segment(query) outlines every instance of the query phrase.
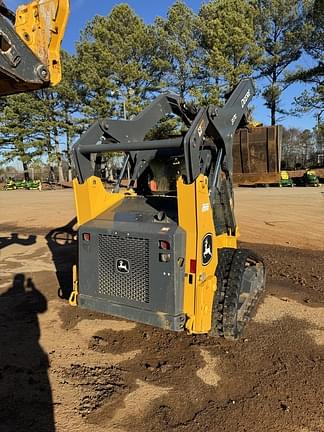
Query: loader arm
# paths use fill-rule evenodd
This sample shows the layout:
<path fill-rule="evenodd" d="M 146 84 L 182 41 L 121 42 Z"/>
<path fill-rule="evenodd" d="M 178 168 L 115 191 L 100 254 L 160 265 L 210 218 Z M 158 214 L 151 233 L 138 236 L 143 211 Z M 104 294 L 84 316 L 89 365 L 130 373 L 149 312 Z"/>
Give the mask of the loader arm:
<path fill-rule="evenodd" d="M 100 164 L 100 155 L 104 152 L 125 152 L 127 156 L 124 162 L 124 167 L 121 172 L 125 173 L 126 165 L 129 164 L 131 177 L 127 187 L 131 190 L 136 184 L 144 193 L 151 162 L 159 156 L 168 155 L 178 156 L 184 160 L 185 170 L 181 173 L 185 184 L 193 184 L 200 175 L 207 176 L 210 200 L 214 209 L 216 230 L 218 234 L 229 233 L 236 234 L 236 223 L 234 212 L 232 185 L 233 158 L 232 154 L 233 136 L 247 110 L 248 104 L 255 93 L 254 85 L 252 79 L 243 79 L 234 89 L 223 107 L 212 105 L 201 107 L 198 112 L 191 112 L 177 95 L 169 93 L 161 95 L 132 120 L 121 120 L 103 119 L 94 123 L 81 137 L 72 150 L 79 184 L 83 183 L 96 173 L 90 156 L 95 153 Z M 188 129 L 184 136 L 159 140 L 144 140 L 145 135 L 157 122 L 170 113 L 178 115 L 186 125 Z M 122 175 L 114 190 L 118 193 Z"/>
<path fill-rule="evenodd" d="M 222 108 L 212 105 L 205 108 L 201 108 L 185 138 L 184 146 L 188 179 L 189 184 L 201 173 L 200 159 L 201 161 L 201 149 L 204 145 L 204 139 L 209 136 L 222 152 L 221 162 L 226 161 L 226 169 L 232 174 L 233 166 L 232 147 L 234 134 L 239 125 L 242 118 L 247 111 L 248 104 L 256 92 L 254 86 L 252 79 L 243 79 L 232 92 L 228 100 Z"/>
<path fill-rule="evenodd" d="M 233 166 L 232 153 L 233 136 L 242 118 L 247 111 L 247 106 L 255 92 L 253 81 L 249 79 L 244 79 L 238 85 L 222 108 L 212 105 L 202 108 L 195 114 L 188 112 L 185 106 L 177 95 L 169 93 L 161 95 L 142 112 L 131 120 L 117 120 L 105 119 L 95 122 L 81 137 L 73 148 L 75 165 L 79 182 L 83 183 L 94 173 L 90 155 L 94 153 L 100 153 L 112 151 L 122 151 L 130 153 L 130 159 L 134 169 L 133 181 L 138 179 L 158 150 L 167 149 L 181 149 L 184 155 L 186 167 L 185 179 L 188 184 L 193 183 L 198 176 L 212 170 L 217 159 L 216 153 L 221 152 L 221 156 L 218 157 L 218 166 L 222 165 L 231 175 Z M 189 128 L 184 137 L 154 141 L 148 141 L 144 140 L 145 135 L 160 119 L 171 113 L 178 115 Z"/>
<path fill-rule="evenodd" d="M 35 0 L 31 3 L 19 7 L 14 15 L 2 2 L 0 9 L 0 96 L 35 90 L 60 83 L 61 77 L 60 47 L 65 30 L 69 12 L 69 0 Z"/>

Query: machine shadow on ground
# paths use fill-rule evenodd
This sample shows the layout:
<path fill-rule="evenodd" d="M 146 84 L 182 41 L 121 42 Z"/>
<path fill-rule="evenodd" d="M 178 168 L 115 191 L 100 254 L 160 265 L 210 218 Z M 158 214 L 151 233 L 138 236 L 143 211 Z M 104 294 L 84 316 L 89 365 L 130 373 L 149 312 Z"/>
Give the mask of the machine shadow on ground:
<path fill-rule="evenodd" d="M 38 318 L 38 314 L 44 313 L 47 309 L 47 300 L 36 287 L 31 278 L 27 278 L 23 273 L 15 274 L 11 287 L 0 296 L 0 432 L 25 432 L 30 431 L 55 432 L 52 393 L 48 377 L 49 360 L 47 355 L 42 349 L 39 343 L 40 335 L 40 326 Z"/>
<path fill-rule="evenodd" d="M 56 275 L 59 285 L 58 296 L 63 299 L 68 299 L 71 293 L 73 284 L 72 271 L 73 265 L 77 264 L 77 241 L 76 236 L 77 232 L 75 226 L 78 219 L 73 218 L 70 222 L 63 226 L 55 228 L 46 234 L 45 238 L 52 255 L 52 259 L 56 269 Z"/>
<path fill-rule="evenodd" d="M 17 233 L 11 233 L 10 236 L 1 236 L 0 239 L 0 250 L 4 248 L 13 244 L 17 244 L 25 246 L 29 246 L 35 244 L 36 242 L 37 236 L 35 235 L 29 235 L 28 238 L 19 238 L 19 234 Z"/>

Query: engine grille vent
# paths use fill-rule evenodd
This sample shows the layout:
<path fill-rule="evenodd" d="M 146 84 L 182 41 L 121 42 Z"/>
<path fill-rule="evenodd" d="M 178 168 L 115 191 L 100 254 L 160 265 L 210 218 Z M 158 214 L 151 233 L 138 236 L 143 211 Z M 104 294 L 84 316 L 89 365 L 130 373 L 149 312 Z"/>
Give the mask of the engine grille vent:
<path fill-rule="evenodd" d="M 149 303 L 149 239 L 130 237 L 118 237 L 110 235 L 99 234 L 98 263 L 98 294 L 127 299 L 144 303 Z M 120 261 L 122 261 L 123 272 L 118 271 L 117 267 L 120 265 Z"/>

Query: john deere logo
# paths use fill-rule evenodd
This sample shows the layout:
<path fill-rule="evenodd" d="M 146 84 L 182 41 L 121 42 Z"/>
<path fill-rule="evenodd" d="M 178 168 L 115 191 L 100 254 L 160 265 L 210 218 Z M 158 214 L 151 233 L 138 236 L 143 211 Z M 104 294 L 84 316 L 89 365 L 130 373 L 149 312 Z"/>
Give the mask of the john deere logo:
<path fill-rule="evenodd" d="M 204 266 L 206 265 L 211 261 L 212 257 L 212 234 L 209 233 L 205 235 L 202 242 L 202 263 Z"/>
<path fill-rule="evenodd" d="M 117 272 L 125 274 L 125 273 L 129 273 L 130 269 L 130 264 L 128 260 L 126 259 L 117 259 L 116 262 L 116 268 Z"/>

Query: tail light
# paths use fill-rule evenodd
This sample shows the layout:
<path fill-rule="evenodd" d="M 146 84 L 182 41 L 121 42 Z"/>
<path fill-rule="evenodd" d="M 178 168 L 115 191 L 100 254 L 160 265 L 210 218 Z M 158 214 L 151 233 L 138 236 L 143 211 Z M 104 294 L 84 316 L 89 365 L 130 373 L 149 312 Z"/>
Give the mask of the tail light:
<path fill-rule="evenodd" d="M 196 271 L 196 261 L 195 259 L 191 259 L 190 262 L 190 273 L 194 273 L 195 275 Z"/>
<path fill-rule="evenodd" d="M 83 233 L 82 236 L 83 241 L 89 242 L 91 239 L 91 234 L 89 233 Z"/>
<path fill-rule="evenodd" d="M 159 248 L 165 250 L 170 250 L 170 242 L 169 242 L 165 240 L 159 240 Z"/>

